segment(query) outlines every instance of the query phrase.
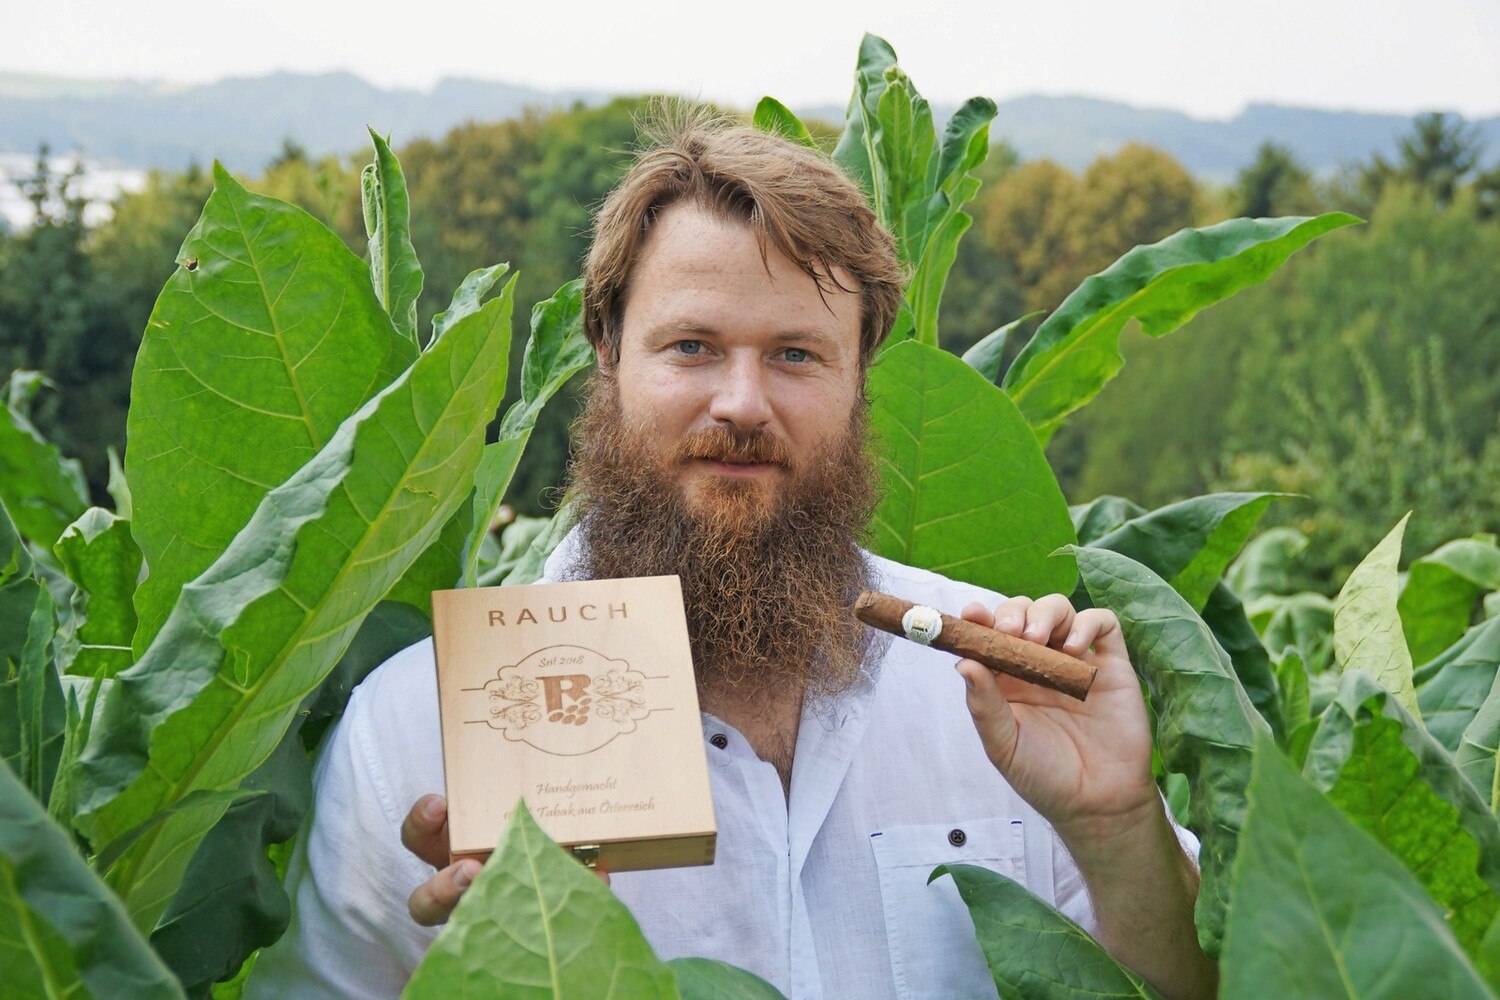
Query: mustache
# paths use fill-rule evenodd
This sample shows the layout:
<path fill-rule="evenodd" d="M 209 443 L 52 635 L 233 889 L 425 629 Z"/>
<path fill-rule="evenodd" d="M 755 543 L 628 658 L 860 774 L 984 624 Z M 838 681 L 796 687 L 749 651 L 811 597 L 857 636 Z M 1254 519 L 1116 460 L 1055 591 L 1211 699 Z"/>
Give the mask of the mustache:
<path fill-rule="evenodd" d="M 767 463 L 783 467 L 790 466 L 792 457 L 789 445 L 774 433 L 758 429 L 747 432 L 721 425 L 716 425 L 692 433 L 676 445 L 671 457 L 674 464 L 697 460 Z"/>

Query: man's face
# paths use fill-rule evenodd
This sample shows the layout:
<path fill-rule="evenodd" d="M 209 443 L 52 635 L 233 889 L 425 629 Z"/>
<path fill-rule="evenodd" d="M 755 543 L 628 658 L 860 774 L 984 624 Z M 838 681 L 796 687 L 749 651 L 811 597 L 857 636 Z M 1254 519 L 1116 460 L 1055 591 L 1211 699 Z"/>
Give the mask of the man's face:
<path fill-rule="evenodd" d="M 585 558 L 577 569 L 582 580 L 675 574 L 680 579 L 702 704 L 711 712 L 722 698 L 769 708 L 790 693 L 836 694 L 857 678 L 872 634 L 850 611 L 869 574 L 858 541 L 874 508 L 877 478 L 865 445 L 869 416 L 860 387 L 858 293 L 829 289 L 826 308 L 813 280 L 778 252 L 768 253 L 769 276 L 748 226 L 718 221 L 699 209 L 679 205 L 662 212 L 637 265 L 626 307 L 618 366 L 591 374 L 574 434 L 569 470 L 578 505 Z M 851 275 L 836 275 L 846 288 L 856 287 Z"/>
<path fill-rule="evenodd" d="M 771 245 L 764 263 L 748 225 L 723 221 L 693 205 L 679 203 L 664 210 L 655 222 L 634 272 L 621 331 L 617 384 L 622 417 L 672 470 L 690 510 L 700 513 L 732 498 L 772 507 L 793 469 L 802 469 L 819 450 L 847 431 L 863 375 L 859 363 L 859 293 L 828 286 L 821 294 L 813 279 Z M 836 276 L 845 288 L 857 287 L 850 274 L 839 269 Z"/>

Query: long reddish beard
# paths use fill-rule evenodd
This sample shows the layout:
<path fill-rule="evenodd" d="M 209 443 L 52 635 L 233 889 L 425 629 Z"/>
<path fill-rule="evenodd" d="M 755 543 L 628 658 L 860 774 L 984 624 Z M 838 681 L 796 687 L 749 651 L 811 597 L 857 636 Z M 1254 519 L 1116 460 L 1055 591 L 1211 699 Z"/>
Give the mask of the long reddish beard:
<path fill-rule="evenodd" d="M 769 706 L 778 696 L 798 693 L 815 698 L 839 693 L 853 684 L 872 645 L 872 633 L 852 615 L 852 602 L 867 584 L 868 568 L 858 545 L 877 500 L 876 476 L 865 446 L 869 416 L 863 396 L 852 410 L 846 430 L 799 464 L 781 439 L 765 433 L 746 434 L 719 426 L 695 432 L 662 454 L 623 416 L 614 378 L 594 372 L 585 388 L 585 406 L 573 428 L 571 492 L 579 504 L 583 550 L 575 576 L 596 579 L 674 574 L 680 576 L 701 702 L 707 711 L 726 700 L 741 706 Z M 685 492 L 676 477 L 692 459 L 776 462 L 782 473 L 750 478 L 699 476 Z"/>

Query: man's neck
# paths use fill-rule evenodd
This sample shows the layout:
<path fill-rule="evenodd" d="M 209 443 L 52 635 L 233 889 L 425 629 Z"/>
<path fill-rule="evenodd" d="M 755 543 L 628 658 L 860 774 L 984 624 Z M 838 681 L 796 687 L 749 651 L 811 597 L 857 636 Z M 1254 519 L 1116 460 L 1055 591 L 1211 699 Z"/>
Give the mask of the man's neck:
<path fill-rule="evenodd" d="M 701 707 L 739 732 L 747 741 L 758 756 L 775 767 L 782 783 L 784 795 L 789 798 L 790 780 L 802 709 L 803 693 L 799 687 L 781 694 L 752 701 L 729 694 L 700 692 Z"/>

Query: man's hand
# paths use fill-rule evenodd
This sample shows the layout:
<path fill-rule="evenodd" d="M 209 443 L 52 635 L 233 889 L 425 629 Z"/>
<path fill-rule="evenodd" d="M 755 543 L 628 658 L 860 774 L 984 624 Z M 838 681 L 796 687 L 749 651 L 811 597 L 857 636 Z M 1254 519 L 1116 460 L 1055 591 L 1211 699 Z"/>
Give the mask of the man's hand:
<path fill-rule="evenodd" d="M 1053 824 L 1065 840 L 1107 837 L 1161 812 L 1160 798 L 1151 774 L 1151 738 L 1147 711 L 1114 612 L 1096 608 L 1076 613 L 1066 595 L 1052 594 L 1035 601 L 1019 596 L 1001 603 L 993 613 L 975 601 L 963 610 L 962 618 L 1066 652 L 1097 668 L 1096 680 L 1084 702 L 988 669 L 976 661 L 963 658 L 956 667 L 969 686 L 967 702 L 988 756 L 1019 794 Z"/>
<path fill-rule="evenodd" d="M 408 909 L 413 920 L 424 926 L 435 926 L 446 922 L 461 896 L 480 871 L 481 863 L 469 857 L 449 864 L 449 844 L 446 801 L 438 795 L 429 794 L 417 800 L 410 809 L 401 827 L 401 839 L 404 846 L 419 858 L 436 869 L 436 873 L 412 892 L 408 900 Z M 608 886 L 610 877 L 602 870 L 595 868 L 595 872 Z"/>
<path fill-rule="evenodd" d="M 1086 882 L 1104 946 L 1120 961 L 1145 977 L 1165 997 L 1209 997 L 1216 991 L 1217 969 L 1198 946 L 1193 914 L 1199 874 L 1173 834 L 1151 773 L 1151 737 L 1147 710 L 1114 613 L 1101 608 L 1075 613 L 1066 595 L 1052 594 L 1035 601 L 1020 596 L 1001 603 L 993 613 L 977 602 L 965 608 L 961 617 L 1060 650 L 1096 667 L 1099 672 L 1085 702 L 990 670 L 973 659 L 961 659 L 956 667 L 968 684 L 967 703 L 987 754 L 1015 791 L 1052 824 L 1073 856 Z"/>

